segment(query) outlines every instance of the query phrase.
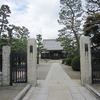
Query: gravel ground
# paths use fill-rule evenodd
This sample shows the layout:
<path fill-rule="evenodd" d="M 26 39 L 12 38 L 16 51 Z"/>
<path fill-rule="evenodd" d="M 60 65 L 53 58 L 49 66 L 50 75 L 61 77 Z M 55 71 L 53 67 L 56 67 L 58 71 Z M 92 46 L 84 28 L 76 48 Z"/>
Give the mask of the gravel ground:
<path fill-rule="evenodd" d="M 40 60 L 40 62 L 37 66 L 37 79 L 40 80 L 45 80 L 46 77 L 48 73 L 52 63 L 44 61 L 45 60 Z"/>
<path fill-rule="evenodd" d="M 9 86 L 0 86 L 0 100 L 13 100 L 16 96 L 26 85 L 27 84 L 15 84 L 17 85 Z"/>
<path fill-rule="evenodd" d="M 81 79 L 80 81 L 81 75 L 80 71 L 73 71 L 71 67 L 72 66 L 66 66 L 68 65 L 61 64 L 61 65 L 63 69 L 69 76 L 72 80 L 79 84 L 81 84 Z"/>
<path fill-rule="evenodd" d="M 37 65 L 38 69 L 37 67 L 37 73 L 39 81 L 40 80 L 44 80 L 46 77 L 50 68 L 52 63 L 59 63 L 67 74 L 68 74 L 70 78 L 76 80 L 80 80 L 80 72 L 78 71 L 73 71 L 71 67 L 72 66 L 66 66 L 68 65 L 61 64 L 61 60 L 42 60 L 44 59 L 40 60 L 40 64 Z"/>
<path fill-rule="evenodd" d="M 66 66 L 68 65 L 61 64 L 61 65 L 64 70 L 69 76 L 71 79 L 80 79 L 81 73 L 80 75 L 80 71 L 73 71 L 71 67 L 72 66 Z"/>

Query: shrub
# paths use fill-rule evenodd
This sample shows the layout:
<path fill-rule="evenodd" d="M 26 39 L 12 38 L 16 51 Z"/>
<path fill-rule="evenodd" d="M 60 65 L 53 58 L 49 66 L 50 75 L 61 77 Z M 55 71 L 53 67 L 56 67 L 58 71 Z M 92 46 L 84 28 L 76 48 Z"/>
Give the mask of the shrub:
<path fill-rule="evenodd" d="M 71 64 L 72 58 L 67 58 L 65 62 L 65 64 L 71 66 Z"/>
<path fill-rule="evenodd" d="M 80 71 L 80 58 L 81 57 L 77 56 L 73 58 L 71 64 L 73 70 L 76 71 Z"/>
<path fill-rule="evenodd" d="M 62 59 L 62 64 L 64 64 L 66 59 L 64 59 L 66 58 Z"/>

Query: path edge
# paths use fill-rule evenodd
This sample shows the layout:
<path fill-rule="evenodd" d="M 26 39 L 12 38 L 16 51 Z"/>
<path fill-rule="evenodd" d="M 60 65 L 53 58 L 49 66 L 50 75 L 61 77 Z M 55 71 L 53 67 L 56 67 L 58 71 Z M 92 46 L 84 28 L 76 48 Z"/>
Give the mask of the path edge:
<path fill-rule="evenodd" d="M 89 84 L 85 84 L 85 87 L 93 94 L 94 94 L 95 97 L 99 100 L 100 100 L 100 93 L 90 85 Z"/>
<path fill-rule="evenodd" d="M 24 88 L 24 89 L 19 92 L 19 94 L 12 100 L 22 100 L 23 98 L 29 90 L 31 87 L 30 83 L 29 85 L 28 83 Z"/>

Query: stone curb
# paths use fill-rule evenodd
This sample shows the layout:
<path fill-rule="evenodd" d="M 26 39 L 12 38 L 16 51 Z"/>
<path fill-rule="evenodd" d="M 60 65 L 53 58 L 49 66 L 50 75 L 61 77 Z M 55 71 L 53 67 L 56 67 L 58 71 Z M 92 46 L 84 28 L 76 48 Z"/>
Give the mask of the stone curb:
<path fill-rule="evenodd" d="M 85 87 L 96 96 L 97 99 L 100 100 L 100 93 L 98 91 L 88 84 L 85 84 Z"/>
<path fill-rule="evenodd" d="M 31 87 L 31 85 L 30 84 L 26 85 L 26 87 L 12 100 L 22 100 L 22 99 L 29 90 Z"/>

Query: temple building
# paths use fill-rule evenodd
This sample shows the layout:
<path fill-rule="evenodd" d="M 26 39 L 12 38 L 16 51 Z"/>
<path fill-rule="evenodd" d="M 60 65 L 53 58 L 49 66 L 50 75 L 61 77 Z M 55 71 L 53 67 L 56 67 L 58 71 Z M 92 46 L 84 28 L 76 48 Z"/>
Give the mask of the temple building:
<path fill-rule="evenodd" d="M 44 39 L 43 42 L 44 51 L 41 53 L 41 58 L 44 59 L 61 59 L 65 57 L 65 53 L 62 46 L 60 45 L 62 44 L 55 39 Z"/>

